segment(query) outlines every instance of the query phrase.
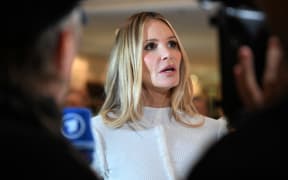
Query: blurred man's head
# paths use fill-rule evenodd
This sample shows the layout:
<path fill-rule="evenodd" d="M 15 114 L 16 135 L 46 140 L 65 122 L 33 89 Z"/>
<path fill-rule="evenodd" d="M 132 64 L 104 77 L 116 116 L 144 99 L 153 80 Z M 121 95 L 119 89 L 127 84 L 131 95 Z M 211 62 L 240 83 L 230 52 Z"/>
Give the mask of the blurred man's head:
<path fill-rule="evenodd" d="M 62 101 L 62 97 L 66 86 L 70 76 L 70 68 L 77 51 L 77 46 L 80 33 L 80 17 L 81 13 L 78 8 L 80 0 L 66 0 L 62 1 L 51 0 L 47 1 L 32 1 L 4 1 L 0 6 L 4 8 L 11 14 L 0 13 L 1 22 L 0 39 L 1 46 L 0 53 L 1 58 L 0 73 L 0 80 L 1 88 L 12 89 L 16 89 L 32 95 L 36 97 L 37 95 L 54 97 L 58 102 Z"/>

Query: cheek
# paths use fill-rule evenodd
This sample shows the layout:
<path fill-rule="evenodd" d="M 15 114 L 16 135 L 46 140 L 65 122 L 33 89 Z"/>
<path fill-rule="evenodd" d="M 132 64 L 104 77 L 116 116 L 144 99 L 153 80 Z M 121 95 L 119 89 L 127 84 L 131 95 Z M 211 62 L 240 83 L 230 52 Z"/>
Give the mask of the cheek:
<path fill-rule="evenodd" d="M 142 78 L 144 83 L 147 84 L 147 83 L 150 84 L 152 80 L 155 75 L 156 63 L 157 62 L 156 59 L 155 55 L 149 54 L 143 56 L 143 65 L 142 76 L 143 76 Z"/>
<path fill-rule="evenodd" d="M 176 51 L 178 52 L 175 52 L 175 57 L 174 55 L 175 59 L 176 59 L 180 62 L 182 58 L 182 53 L 180 51 Z"/>
<path fill-rule="evenodd" d="M 144 55 L 143 58 L 143 72 L 147 72 L 147 71 L 151 73 L 153 70 L 155 65 L 153 64 L 157 61 L 155 61 L 155 56 L 151 54 L 146 54 L 148 55 Z"/>
<path fill-rule="evenodd" d="M 179 51 L 175 53 L 174 56 L 176 60 L 177 65 L 179 68 L 182 60 L 182 55 L 180 51 Z"/>

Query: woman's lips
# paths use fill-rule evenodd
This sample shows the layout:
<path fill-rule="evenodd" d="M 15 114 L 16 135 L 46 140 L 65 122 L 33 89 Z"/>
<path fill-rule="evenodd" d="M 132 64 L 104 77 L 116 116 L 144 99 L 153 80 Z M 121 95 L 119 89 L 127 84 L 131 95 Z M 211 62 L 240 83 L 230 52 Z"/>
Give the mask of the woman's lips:
<path fill-rule="evenodd" d="M 167 66 L 160 71 L 160 73 L 171 72 L 177 71 L 176 70 L 176 68 L 174 66 L 170 65 L 168 66 Z"/>

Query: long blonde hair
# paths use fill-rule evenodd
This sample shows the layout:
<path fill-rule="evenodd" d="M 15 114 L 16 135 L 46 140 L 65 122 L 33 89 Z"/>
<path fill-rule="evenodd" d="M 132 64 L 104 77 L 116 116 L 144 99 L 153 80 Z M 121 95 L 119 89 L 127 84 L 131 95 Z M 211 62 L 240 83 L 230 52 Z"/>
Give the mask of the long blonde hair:
<path fill-rule="evenodd" d="M 100 112 L 106 125 L 117 128 L 130 121 L 137 121 L 143 116 L 143 103 L 141 98 L 142 90 L 142 67 L 143 39 L 143 33 L 144 25 L 147 20 L 154 19 L 164 22 L 173 32 L 179 44 L 179 48 L 182 55 L 182 59 L 180 67 L 180 80 L 179 85 L 171 90 L 171 104 L 172 114 L 178 122 L 191 127 L 200 126 L 204 123 L 202 122 L 195 124 L 186 121 L 180 118 L 179 112 L 184 112 L 190 115 L 195 115 L 197 112 L 192 102 L 192 83 L 189 77 L 190 76 L 189 65 L 189 59 L 177 34 L 171 24 L 161 14 L 153 12 L 141 12 L 131 16 L 126 23 L 122 27 L 118 29 L 114 46 L 110 58 L 106 80 L 105 88 L 106 98 Z"/>

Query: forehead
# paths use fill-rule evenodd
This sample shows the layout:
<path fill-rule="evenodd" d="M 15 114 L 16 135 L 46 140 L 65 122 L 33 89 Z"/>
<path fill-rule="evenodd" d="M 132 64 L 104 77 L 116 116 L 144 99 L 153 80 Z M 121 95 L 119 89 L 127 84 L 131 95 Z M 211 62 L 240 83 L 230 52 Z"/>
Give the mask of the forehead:
<path fill-rule="evenodd" d="M 168 25 L 164 22 L 160 20 L 154 19 L 150 19 L 146 21 L 144 25 L 144 38 L 159 38 L 164 36 L 168 36 L 169 37 L 174 36 L 174 34 L 173 32 Z"/>

